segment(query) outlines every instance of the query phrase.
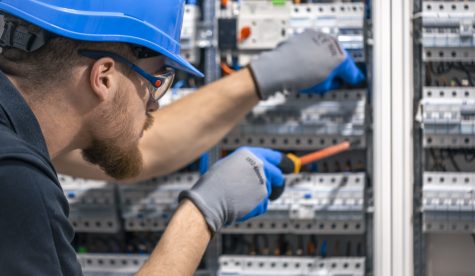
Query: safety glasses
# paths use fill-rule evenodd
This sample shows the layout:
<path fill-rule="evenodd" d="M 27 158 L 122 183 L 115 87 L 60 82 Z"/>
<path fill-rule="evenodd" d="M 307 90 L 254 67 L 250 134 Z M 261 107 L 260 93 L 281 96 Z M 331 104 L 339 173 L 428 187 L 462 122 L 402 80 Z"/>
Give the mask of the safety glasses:
<path fill-rule="evenodd" d="M 107 51 L 89 50 L 82 49 L 77 51 L 79 55 L 93 59 L 98 59 L 106 57 L 110 57 L 116 61 L 126 65 L 147 80 L 151 85 L 151 89 L 149 89 L 150 95 L 153 100 L 158 102 L 159 99 L 162 98 L 169 89 L 173 82 L 175 74 L 175 70 L 169 67 L 165 67 L 163 71 L 153 75 L 147 72 L 138 66 L 131 62 L 125 58 L 115 53 Z"/>

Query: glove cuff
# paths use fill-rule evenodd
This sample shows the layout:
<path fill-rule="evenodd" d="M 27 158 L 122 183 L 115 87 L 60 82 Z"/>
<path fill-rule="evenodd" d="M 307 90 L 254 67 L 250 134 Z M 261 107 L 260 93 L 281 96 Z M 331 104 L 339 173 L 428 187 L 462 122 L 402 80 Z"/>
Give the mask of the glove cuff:
<path fill-rule="evenodd" d="M 178 199 L 180 203 L 184 199 L 188 199 L 192 201 L 197 208 L 199 209 L 206 221 L 213 235 L 223 227 L 223 223 L 218 214 L 208 206 L 205 200 L 196 192 L 192 190 L 185 190 L 180 193 Z"/>
<path fill-rule="evenodd" d="M 255 91 L 257 95 L 260 100 L 264 100 L 261 91 L 260 86 L 259 86 L 253 69 L 251 65 L 252 64 L 250 64 L 246 66 L 248 69 L 255 85 Z"/>
<path fill-rule="evenodd" d="M 255 84 L 256 90 L 258 97 L 262 100 L 267 100 L 271 96 L 278 92 L 283 90 L 280 79 L 276 79 L 276 77 L 281 71 L 276 68 L 278 64 L 273 64 L 272 59 L 271 53 L 264 53 L 255 60 L 251 61 L 251 62 L 248 66 Z"/>

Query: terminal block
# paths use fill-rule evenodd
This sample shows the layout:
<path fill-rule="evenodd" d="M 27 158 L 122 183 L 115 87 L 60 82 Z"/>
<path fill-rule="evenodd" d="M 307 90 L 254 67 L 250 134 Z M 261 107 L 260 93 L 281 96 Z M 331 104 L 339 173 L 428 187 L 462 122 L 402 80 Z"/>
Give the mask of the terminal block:
<path fill-rule="evenodd" d="M 323 96 L 319 95 L 279 94 L 260 104 L 247 116 L 245 120 L 228 135 L 222 142 L 222 149 L 233 149 L 245 145 L 249 145 L 294 150 L 312 150 L 332 145 L 347 140 L 354 142 L 353 148 L 364 148 L 366 96 L 365 90 L 341 90 L 329 92 Z"/>
<path fill-rule="evenodd" d="M 237 45 L 231 45 L 229 39 L 220 39 L 219 47 L 222 51 L 221 56 L 228 55 L 226 59 L 232 59 L 232 56 L 237 56 L 239 66 L 245 66 L 257 54 L 263 51 L 272 49 L 291 36 L 307 29 L 314 29 L 336 36 L 345 49 L 351 54 L 357 62 L 365 62 L 363 32 L 364 4 L 360 3 L 312 3 L 292 4 L 291 0 L 277 4 L 273 1 L 247 0 L 230 4 L 220 10 L 219 17 L 226 20 L 221 22 L 219 32 L 224 33 L 226 27 L 233 28 L 227 33 L 236 34 L 238 39 L 233 42 Z"/>
<path fill-rule="evenodd" d="M 148 256 L 141 255 L 119 254 L 79 254 L 78 259 L 85 275 L 95 275 L 92 273 L 115 273 L 118 275 L 134 275 L 147 260 Z"/>
<path fill-rule="evenodd" d="M 425 172 L 423 178 L 423 203 L 422 207 L 423 215 L 423 231 L 428 232 L 472 233 L 475 232 L 475 173 L 457 173 L 435 172 Z"/>
<path fill-rule="evenodd" d="M 281 233 L 304 234 L 360 234 L 365 232 L 364 222 L 365 214 L 364 200 L 365 174 L 361 173 L 319 174 L 309 174 L 287 175 L 287 187 L 282 197 L 275 201 L 269 203 L 268 212 L 263 216 L 223 229 L 223 233 Z"/>
<path fill-rule="evenodd" d="M 149 257 L 148 255 L 138 254 L 79 254 L 78 258 L 85 276 L 105 276 L 103 275 L 131 276 L 135 275 L 138 270 L 145 264 Z M 193 275 L 198 276 L 210 276 L 209 272 L 199 270 Z"/>
<path fill-rule="evenodd" d="M 87 180 L 69 177 L 70 176 L 60 175 L 59 179 L 65 195 L 68 200 L 70 207 L 69 219 L 76 232 L 101 233 L 117 233 L 120 229 L 120 223 L 117 209 L 116 194 L 116 186 L 107 182 Z"/>
<path fill-rule="evenodd" d="M 238 49 L 243 50 L 260 50 L 273 49 L 281 42 L 288 38 L 288 32 L 291 10 L 291 4 L 287 0 L 281 5 L 276 5 L 271 2 L 273 1 L 241 1 L 239 7 L 238 22 L 237 26 L 240 31 L 237 35 L 241 35 L 242 31 L 240 30 L 249 30 L 249 35 L 242 34 L 238 42 Z"/>
<path fill-rule="evenodd" d="M 306 3 L 304 4 L 297 4 L 292 6 L 290 21 L 290 27 L 289 34 L 301 33 L 306 29 L 313 29 L 328 33 L 338 38 L 343 47 L 352 54 L 356 62 L 364 62 L 365 59 L 364 54 L 363 27 L 364 7 L 364 3 Z"/>
<path fill-rule="evenodd" d="M 426 87 L 423 91 L 424 98 L 421 102 L 421 120 L 424 134 L 423 147 L 438 148 L 475 148 L 475 88 L 469 87 Z"/>
<path fill-rule="evenodd" d="M 422 33 L 421 41 L 424 47 L 423 58 L 424 61 L 465 61 L 468 59 L 475 60 L 475 27 L 475 3 L 467 1 L 454 2 L 438 1 L 426 1 L 423 3 L 422 20 Z"/>
<path fill-rule="evenodd" d="M 338 276 L 342 275 L 355 276 L 361 276 L 365 275 L 365 258 L 353 257 L 355 258 L 330 258 L 292 257 L 249 256 L 229 255 L 225 255 L 220 257 L 219 261 L 220 267 L 218 275 L 223 276 L 227 275 L 246 276 L 256 275 L 263 276 L 267 275 L 272 276 L 277 275 L 298 276 L 296 275 L 319 276 Z"/>
<path fill-rule="evenodd" d="M 120 205 L 122 217 L 124 221 L 124 227 L 126 231 L 163 231 L 177 206 L 178 206 L 178 196 L 181 191 L 191 188 L 193 184 L 199 179 L 199 173 L 179 173 L 173 175 L 159 178 L 131 186 L 125 186 L 119 187 Z"/>

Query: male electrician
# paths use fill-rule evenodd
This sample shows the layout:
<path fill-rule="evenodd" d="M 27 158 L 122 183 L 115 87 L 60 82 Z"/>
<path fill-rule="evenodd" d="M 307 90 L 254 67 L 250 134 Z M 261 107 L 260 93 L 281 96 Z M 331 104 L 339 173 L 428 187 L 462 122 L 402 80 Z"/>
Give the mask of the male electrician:
<path fill-rule="evenodd" d="M 153 115 L 158 108 L 158 101 L 172 84 L 175 70 L 182 70 L 198 76 L 203 75 L 179 55 L 179 41 L 183 12 L 183 0 L 1 0 L 0 11 L 4 16 L 4 26 L 0 41 L 0 183 L 0 275 L 82 275 L 81 269 L 71 243 L 74 233 L 68 221 L 68 206 L 51 161 L 79 148 L 84 159 L 98 166 L 110 177 L 118 179 L 143 178 L 154 175 L 154 171 L 168 173 L 189 161 L 218 141 L 259 101 L 282 89 L 302 90 L 306 92 L 322 92 L 338 86 L 337 78 L 352 85 L 359 83 L 364 77 L 334 38 L 318 32 L 306 32 L 293 38 L 273 51 L 263 54 L 247 68 L 208 86 Z M 180 205 L 155 250 L 137 275 L 191 275 L 196 268 L 212 235 L 224 226 L 265 213 L 271 188 L 283 185 L 283 175 L 277 167 L 282 155 L 275 151 L 259 148 L 242 148 L 218 163 L 189 190 L 180 195 Z M 143 138 L 144 130 L 152 126 L 154 115 L 158 122 Z M 64 171 L 70 169 L 74 161 L 64 161 Z M 98 177 L 97 172 L 91 171 L 92 176 Z"/>

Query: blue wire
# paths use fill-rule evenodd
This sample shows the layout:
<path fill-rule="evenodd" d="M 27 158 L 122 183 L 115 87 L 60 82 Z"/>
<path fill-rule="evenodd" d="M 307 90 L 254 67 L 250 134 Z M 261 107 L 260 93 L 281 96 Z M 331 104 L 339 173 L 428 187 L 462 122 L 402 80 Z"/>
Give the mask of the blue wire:
<path fill-rule="evenodd" d="M 323 257 L 326 257 L 327 255 L 327 242 L 325 239 L 322 243 L 320 251 L 320 255 Z"/>
<path fill-rule="evenodd" d="M 312 172 L 318 172 L 318 163 L 316 162 L 312 163 L 311 162 L 310 168 Z"/>
<path fill-rule="evenodd" d="M 199 163 L 199 169 L 200 175 L 203 175 L 208 171 L 209 167 L 209 154 L 210 153 L 206 152 L 201 155 Z"/>
<path fill-rule="evenodd" d="M 238 58 L 237 57 L 233 57 L 232 59 L 232 63 L 231 67 L 232 69 L 237 71 L 241 69 L 241 67 L 238 62 Z"/>

